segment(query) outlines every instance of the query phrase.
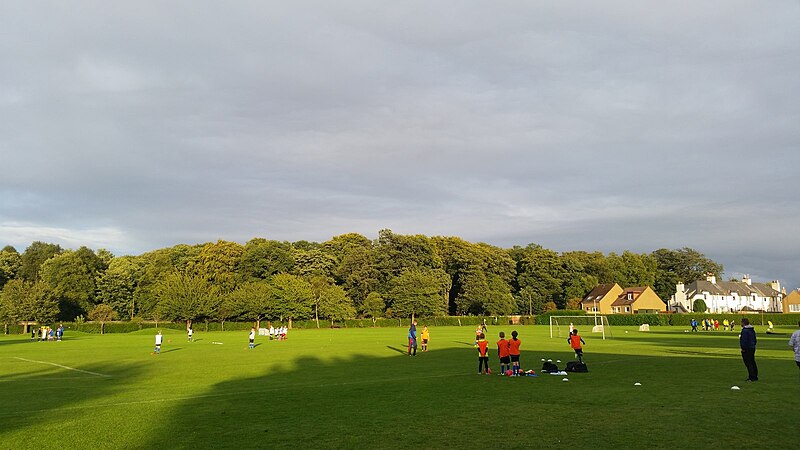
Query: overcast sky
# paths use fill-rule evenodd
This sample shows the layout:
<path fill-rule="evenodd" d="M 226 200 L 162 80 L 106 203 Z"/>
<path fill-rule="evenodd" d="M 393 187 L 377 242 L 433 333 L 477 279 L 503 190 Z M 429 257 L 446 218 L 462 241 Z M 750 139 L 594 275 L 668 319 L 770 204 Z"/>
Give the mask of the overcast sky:
<path fill-rule="evenodd" d="M 383 227 L 402 234 L 448 235 L 504 247 L 537 243 L 557 251 L 649 252 L 659 248 L 693 247 L 726 266 L 726 278 L 750 273 L 757 282 L 778 279 L 790 289 L 800 286 L 800 197 L 796 188 L 800 149 L 800 4 L 795 1 L 642 2 L 530 1 L 217 1 L 53 2 L 24 0 L 0 2 L 0 245 L 12 244 L 21 252 L 34 240 L 135 254 L 180 243 L 199 243 L 224 239 L 243 243 L 252 238 L 323 241 L 341 233 L 358 232 L 374 239 Z"/>

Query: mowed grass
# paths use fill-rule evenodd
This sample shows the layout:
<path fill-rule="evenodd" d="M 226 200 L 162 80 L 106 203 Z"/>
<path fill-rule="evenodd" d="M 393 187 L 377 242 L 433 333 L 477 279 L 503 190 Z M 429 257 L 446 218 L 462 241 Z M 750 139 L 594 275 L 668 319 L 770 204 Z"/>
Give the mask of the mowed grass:
<path fill-rule="evenodd" d="M 800 410 L 800 375 L 787 344 L 792 328 L 779 329 L 784 335 L 767 335 L 758 326 L 760 382 L 747 384 L 736 332 L 685 333 L 683 328 L 653 327 L 651 332 L 640 332 L 634 327 L 613 327 L 611 340 L 583 331 L 589 373 L 564 376 L 509 377 L 478 375 L 473 327 L 431 327 L 430 351 L 411 358 L 405 354 L 405 328 L 293 330 L 283 343 L 258 337 L 256 349 L 247 349 L 247 332 L 195 333 L 195 342 L 189 344 L 184 333 L 167 330 L 161 355 L 152 355 L 154 330 L 126 334 L 94 335 L 67 332 L 65 342 L 37 343 L 24 336 L 0 337 L 0 448 L 413 448 L 686 448 L 693 447 L 796 448 Z M 542 358 L 561 359 L 561 367 L 574 356 L 564 338 L 551 340 L 547 326 L 489 326 L 488 338 L 495 343 L 498 331 L 518 330 L 523 343 L 522 367 L 539 371 Z M 496 374 L 499 362 L 494 351 L 489 363 Z"/>

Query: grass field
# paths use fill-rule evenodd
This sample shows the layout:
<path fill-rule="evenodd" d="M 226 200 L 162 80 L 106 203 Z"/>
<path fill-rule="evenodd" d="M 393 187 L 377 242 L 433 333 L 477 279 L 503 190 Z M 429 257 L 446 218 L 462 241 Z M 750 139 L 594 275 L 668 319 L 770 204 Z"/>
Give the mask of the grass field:
<path fill-rule="evenodd" d="M 668 448 L 734 447 L 784 449 L 796 448 L 800 413 L 800 374 L 787 344 L 792 328 L 781 328 L 782 336 L 766 335 L 758 326 L 760 382 L 745 384 L 746 371 L 739 355 L 737 332 L 685 333 L 683 328 L 655 328 L 641 333 L 634 327 L 614 327 L 612 340 L 585 332 L 585 358 L 591 373 L 563 376 L 509 377 L 478 375 L 473 327 L 432 327 L 430 352 L 406 356 L 404 328 L 293 330 L 285 342 L 257 339 L 257 348 L 248 351 L 246 332 L 195 333 L 195 342 L 188 343 L 184 334 L 165 329 L 165 345 L 160 355 L 152 355 L 153 331 L 101 336 L 67 332 L 64 342 L 37 343 L 24 336 L 0 336 L 0 448 L 357 448 Z M 549 339 L 547 326 L 519 326 L 523 369 L 540 370 L 542 357 L 569 361 L 574 357 L 565 339 Z M 489 327 L 490 343 L 501 330 L 509 334 L 512 327 Z M 494 352 L 489 364 L 496 373 L 499 364 Z"/>

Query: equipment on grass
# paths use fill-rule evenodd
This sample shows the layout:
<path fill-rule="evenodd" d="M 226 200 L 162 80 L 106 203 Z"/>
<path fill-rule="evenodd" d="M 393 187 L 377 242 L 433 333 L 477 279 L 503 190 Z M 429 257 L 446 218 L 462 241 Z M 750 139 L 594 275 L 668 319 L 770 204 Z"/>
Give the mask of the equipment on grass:
<path fill-rule="evenodd" d="M 568 378 L 564 378 L 563 377 L 562 382 L 568 382 L 569 380 Z"/>
<path fill-rule="evenodd" d="M 737 386 L 733 386 L 732 385 L 731 390 L 739 390 L 741 389 Z"/>
<path fill-rule="evenodd" d="M 585 373 L 589 371 L 586 364 L 581 361 L 571 361 L 567 363 L 565 371 L 569 372 Z"/>
<path fill-rule="evenodd" d="M 641 383 L 637 382 L 633 384 L 635 385 L 633 386 L 641 386 Z"/>
<path fill-rule="evenodd" d="M 601 333 L 603 339 L 612 337 L 610 327 L 607 316 L 592 314 L 591 315 L 571 316 L 550 316 L 550 337 L 566 338 L 572 328 L 579 328 L 582 326 L 591 326 L 591 333 Z"/>
<path fill-rule="evenodd" d="M 541 370 L 542 372 L 553 373 L 559 372 L 558 366 L 550 361 L 546 361 L 543 365 Z"/>
<path fill-rule="evenodd" d="M 506 376 L 511 376 L 513 375 L 513 371 L 511 370 L 507 370 L 505 373 Z"/>

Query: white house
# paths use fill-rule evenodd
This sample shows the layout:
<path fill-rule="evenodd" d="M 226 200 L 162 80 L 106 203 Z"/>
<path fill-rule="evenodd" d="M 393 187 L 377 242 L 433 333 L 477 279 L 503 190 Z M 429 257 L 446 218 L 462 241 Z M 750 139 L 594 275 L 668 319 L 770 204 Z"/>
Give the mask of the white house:
<path fill-rule="evenodd" d="M 710 275 L 704 280 L 699 280 L 687 285 L 680 283 L 676 285 L 676 292 L 673 296 L 670 303 L 670 310 L 679 310 L 692 311 L 694 301 L 701 298 L 705 303 L 709 312 L 716 313 L 747 311 L 782 312 L 782 302 L 785 292 L 781 290 L 780 282 L 776 280 L 768 283 L 753 283 L 749 276 L 745 275 L 741 281 L 717 281 L 715 276 Z"/>

